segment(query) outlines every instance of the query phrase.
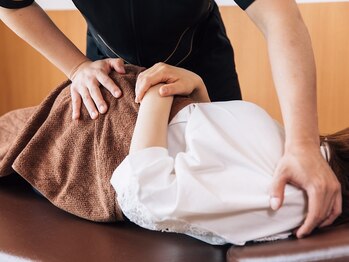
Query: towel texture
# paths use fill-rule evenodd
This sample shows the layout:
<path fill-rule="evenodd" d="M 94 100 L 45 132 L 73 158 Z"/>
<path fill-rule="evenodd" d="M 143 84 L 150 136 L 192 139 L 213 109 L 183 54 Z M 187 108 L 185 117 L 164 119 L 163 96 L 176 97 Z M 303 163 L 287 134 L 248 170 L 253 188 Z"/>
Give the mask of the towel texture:
<path fill-rule="evenodd" d="M 110 183 L 110 179 L 114 170 L 128 154 L 130 144 L 137 116 L 139 105 L 134 102 L 134 89 L 137 77 L 143 69 L 130 65 L 126 65 L 126 74 L 120 75 L 112 72 L 111 77 L 122 90 L 123 96 L 117 100 L 104 88 L 100 89 L 108 105 L 108 112 L 94 120 L 90 119 L 87 111 L 83 106 L 80 119 L 75 121 L 71 119 L 72 111 L 69 80 L 62 84 L 51 93 L 38 107 L 16 110 L 6 114 L 0 118 L 0 177 L 9 175 L 16 172 L 25 179 L 44 196 L 56 206 L 70 213 L 89 220 L 101 222 L 110 222 L 122 219 L 122 212 L 116 200 L 116 194 Z M 180 109 L 192 102 L 190 99 L 177 97 L 174 102 L 171 116 L 175 115 Z"/>

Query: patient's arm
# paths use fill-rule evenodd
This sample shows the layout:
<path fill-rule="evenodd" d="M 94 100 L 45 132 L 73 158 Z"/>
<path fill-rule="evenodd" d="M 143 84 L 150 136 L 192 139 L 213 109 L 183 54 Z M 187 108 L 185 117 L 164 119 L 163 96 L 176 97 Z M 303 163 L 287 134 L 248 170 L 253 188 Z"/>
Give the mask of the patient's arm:
<path fill-rule="evenodd" d="M 183 95 L 187 96 L 188 95 L 194 100 L 198 102 L 210 102 L 210 100 L 205 84 L 200 76 L 192 72 L 185 69 L 165 64 L 166 63 L 158 63 L 141 73 L 138 77 L 136 85 L 136 102 L 140 102 L 143 98 L 145 93 L 149 90 L 149 88 L 159 83 L 163 83 L 159 90 L 159 94 L 162 96 Z"/>
<path fill-rule="evenodd" d="M 159 96 L 159 89 L 163 84 L 159 84 L 150 88 L 145 95 L 141 103 L 132 139 L 130 149 L 130 153 L 133 153 L 142 149 L 150 147 L 167 147 L 167 133 L 168 121 L 173 99 L 173 96 L 163 97 Z"/>
<path fill-rule="evenodd" d="M 136 89 L 136 102 L 142 101 L 139 112 L 130 148 L 130 153 L 149 147 L 167 147 L 167 129 L 169 117 L 173 100 L 173 95 L 189 95 L 195 102 L 210 102 L 206 87 L 201 77 L 194 73 L 185 69 L 168 65 L 163 63 L 159 63 L 141 73 L 137 80 Z M 157 78 L 156 83 L 149 83 L 149 78 L 154 79 L 154 75 Z M 167 82 L 165 84 L 160 82 Z M 145 89 L 144 84 L 147 86 Z"/>

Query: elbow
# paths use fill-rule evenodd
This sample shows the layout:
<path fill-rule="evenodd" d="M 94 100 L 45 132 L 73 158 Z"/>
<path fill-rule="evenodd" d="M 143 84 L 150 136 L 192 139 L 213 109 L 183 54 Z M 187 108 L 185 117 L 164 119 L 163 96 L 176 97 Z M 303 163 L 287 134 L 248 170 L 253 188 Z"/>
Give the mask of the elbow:
<path fill-rule="evenodd" d="M 266 39 L 272 38 L 274 34 L 283 35 L 290 34 L 294 33 L 307 31 L 306 27 L 299 9 L 295 1 L 290 0 L 286 1 L 275 2 L 272 0 L 260 0 L 252 4 L 246 11 L 251 20 L 252 20 L 262 33 Z"/>

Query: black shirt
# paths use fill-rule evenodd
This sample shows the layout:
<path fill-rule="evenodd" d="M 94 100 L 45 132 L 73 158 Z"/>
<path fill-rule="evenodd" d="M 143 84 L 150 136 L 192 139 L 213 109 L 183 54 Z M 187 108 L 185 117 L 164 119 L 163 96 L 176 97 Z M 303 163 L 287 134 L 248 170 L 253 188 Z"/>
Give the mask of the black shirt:
<path fill-rule="evenodd" d="M 18 8 L 22 8 L 30 5 L 35 1 L 33 0 L 15 0 L 17 1 L 11 0 L 0 0 L 0 6 L 7 8 L 15 9 Z M 255 1 L 253 0 L 235 0 L 236 3 L 244 10 L 253 2 Z M 83 2 L 81 1 L 73 1 L 76 2 Z"/>
<path fill-rule="evenodd" d="M 110 1 L 104 0 L 72 0 L 76 6 L 85 18 L 89 26 L 90 35 L 94 40 L 101 59 L 107 57 L 120 57 L 129 63 L 141 66 L 149 67 L 159 61 L 186 68 L 200 75 L 204 80 L 212 101 L 218 101 L 236 99 L 241 99 L 237 74 L 235 70 L 234 55 L 230 42 L 226 35 L 225 29 L 217 6 L 213 0 L 114 0 Z M 0 6 L 7 8 L 21 8 L 32 4 L 34 0 L 0 0 Z M 241 9 L 245 9 L 252 4 L 255 0 L 235 0 Z"/>
<path fill-rule="evenodd" d="M 172 64 L 177 64 L 181 59 L 173 59 L 173 61 L 168 61 L 170 56 L 178 47 L 179 41 L 183 45 L 189 46 L 196 25 L 206 18 L 212 7 L 212 0 L 146 0 L 107 1 L 97 0 L 72 0 L 85 18 L 91 28 L 92 26 L 95 32 L 94 37 L 103 44 L 110 47 L 112 53 L 130 63 L 145 66 L 150 66 L 159 61 L 167 61 Z M 0 5 L 4 7 L 15 8 L 25 7 L 31 4 L 34 0 L 24 0 L 20 1 L 6 0 L 0 0 Z M 254 0 L 238 0 L 237 3 L 243 8 L 247 8 Z M 188 50 L 183 50 L 181 55 L 175 54 L 183 58 Z"/>

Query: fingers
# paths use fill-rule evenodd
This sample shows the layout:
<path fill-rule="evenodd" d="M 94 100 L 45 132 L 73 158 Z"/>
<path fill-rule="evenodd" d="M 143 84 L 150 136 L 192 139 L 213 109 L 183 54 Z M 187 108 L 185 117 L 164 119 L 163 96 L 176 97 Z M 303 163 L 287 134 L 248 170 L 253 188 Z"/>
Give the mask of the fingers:
<path fill-rule="evenodd" d="M 96 119 L 99 113 L 104 114 L 107 110 L 107 105 L 103 98 L 99 85 L 104 86 L 114 97 L 119 98 L 122 94 L 120 89 L 109 76 L 110 71 L 113 69 L 119 73 L 125 73 L 124 63 L 123 60 L 118 58 L 119 59 L 106 59 L 82 64 L 77 70 L 72 79 L 71 92 L 73 112 L 71 117 L 77 120 L 80 116 L 80 112 L 82 103 L 85 105 L 92 119 Z"/>
<path fill-rule="evenodd" d="M 72 107 L 72 119 L 75 120 L 79 119 L 80 115 L 81 103 L 81 98 L 78 92 L 77 92 L 71 88 Z"/>
<path fill-rule="evenodd" d="M 327 226 L 333 223 L 336 218 L 341 214 L 342 210 L 342 203 L 341 188 L 339 182 L 336 180 L 332 181 L 327 181 L 321 184 L 321 183 L 306 190 L 308 195 L 308 213 L 306 219 L 301 227 L 297 231 L 297 237 L 301 238 L 311 233 L 314 228 Z"/>
<path fill-rule="evenodd" d="M 286 175 L 285 174 L 280 172 L 279 169 L 276 169 L 275 174 L 274 174 L 270 190 L 270 207 L 275 211 L 279 209 L 282 205 L 284 200 L 284 195 L 285 187 L 287 183 L 288 180 Z"/>
<path fill-rule="evenodd" d="M 151 87 L 161 83 L 161 84 L 165 84 L 159 89 L 159 94 L 162 96 L 185 95 L 191 95 L 195 96 L 194 91 L 200 89 L 201 91 L 196 94 L 196 99 L 199 101 L 209 101 L 208 93 L 201 77 L 196 74 L 185 69 L 168 65 L 164 63 L 158 63 L 139 74 L 136 84 L 136 88 L 135 90 L 136 96 L 135 100 L 138 104 L 141 101 L 146 93 Z"/>
<path fill-rule="evenodd" d="M 120 97 L 122 93 L 120 89 L 109 76 L 102 71 L 99 71 L 96 75 L 96 77 L 99 83 L 105 87 L 114 97 L 118 98 Z M 97 102 L 96 100 L 93 101 Z M 94 84 L 93 86 L 95 86 Z"/>
<path fill-rule="evenodd" d="M 100 88 L 97 86 L 98 82 L 95 82 L 88 90 L 93 101 L 99 112 L 99 113 L 103 114 L 106 113 L 107 109 L 107 105 L 102 96 Z M 87 108 L 89 112 L 93 112 L 97 114 L 98 116 L 98 114 L 95 109 L 96 109 L 95 107 L 93 108 Z M 88 106 L 85 103 L 86 107 Z M 93 111 L 90 111 L 91 110 Z"/>
<path fill-rule="evenodd" d="M 72 84 L 71 89 L 72 104 L 73 112 L 72 117 L 74 120 L 79 119 L 82 102 L 85 106 L 89 114 L 92 119 L 96 119 L 98 117 L 98 113 L 104 114 L 107 110 L 107 105 L 104 100 L 99 87 L 98 86 L 98 81 L 96 80 L 90 83 L 88 87 L 78 87 Z"/>
<path fill-rule="evenodd" d="M 306 147 L 289 147 L 287 151 L 280 161 L 274 175 L 271 191 L 271 207 L 274 209 L 282 205 L 282 198 L 286 182 L 298 187 L 306 192 L 308 199 L 307 215 L 304 222 L 296 231 L 297 238 L 301 238 L 310 234 L 314 228 L 321 226 L 321 227 L 332 224 L 335 219 L 339 216 L 342 211 L 342 200 L 340 183 L 326 161 L 324 159 L 317 148 L 315 150 L 312 146 Z M 279 205 L 278 199 L 281 200 Z M 275 196 L 277 200 L 273 200 Z"/>
<path fill-rule="evenodd" d="M 151 87 L 157 82 L 157 78 L 160 76 L 153 73 L 149 73 L 144 71 L 138 76 L 135 89 L 135 101 L 136 103 L 140 103 L 144 96 L 144 95 L 149 89 Z"/>
<path fill-rule="evenodd" d="M 340 193 L 340 192 L 337 191 L 334 196 L 334 198 L 330 211 L 327 215 L 327 217 L 322 223 L 319 227 L 321 228 L 327 226 L 331 225 L 335 220 L 342 212 L 342 197 Z"/>
<path fill-rule="evenodd" d="M 190 94 L 186 88 L 182 84 L 178 83 L 173 83 L 169 84 L 166 84 L 160 87 L 159 92 L 160 95 L 163 96 L 183 95 L 188 95 Z"/>
<path fill-rule="evenodd" d="M 302 238 L 310 234 L 315 227 L 321 222 L 322 218 L 324 215 L 321 207 L 322 207 L 321 201 L 317 201 L 320 200 L 316 197 L 321 197 L 321 194 L 315 192 L 315 190 L 311 190 L 313 191 L 307 191 L 308 195 L 308 213 L 304 222 L 302 226 L 297 230 L 296 234 L 298 238 Z"/>
<path fill-rule="evenodd" d="M 319 186 L 314 186 L 307 189 L 308 199 L 308 213 L 304 222 L 298 230 L 296 234 L 298 238 L 302 238 L 308 235 L 317 227 L 322 223 L 326 221 L 327 223 L 334 218 L 335 219 L 333 215 L 331 215 L 331 211 L 334 203 L 333 195 L 331 191 L 325 190 L 324 186 L 317 185 Z M 330 220 L 326 219 L 330 217 Z"/>
<path fill-rule="evenodd" d="M 117 73 L 124 74 L 125 72 L 124 61 L 122 59 L 118 58 L 114 59 L 107 59 L 108 62 L 112 69 L 113 68 Z"/>
<path fill-rule="evenodd" d="M 136 96 L 135 101 L 135 102 L 139 103 L 143 98 L 145 93 L 149 90 L 149 88 L 155 85 L 160 83 L 165 82 L 170 78 L 169 66 L 165 64 L 161 63 L 159 63 L 141 73 L 140 73 L 137 79 L 135 91 Z"/>

